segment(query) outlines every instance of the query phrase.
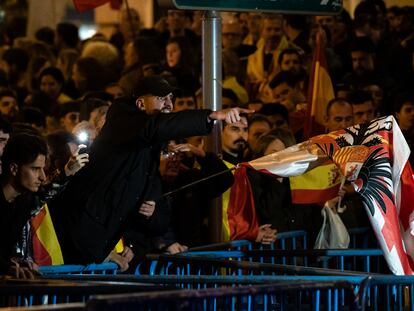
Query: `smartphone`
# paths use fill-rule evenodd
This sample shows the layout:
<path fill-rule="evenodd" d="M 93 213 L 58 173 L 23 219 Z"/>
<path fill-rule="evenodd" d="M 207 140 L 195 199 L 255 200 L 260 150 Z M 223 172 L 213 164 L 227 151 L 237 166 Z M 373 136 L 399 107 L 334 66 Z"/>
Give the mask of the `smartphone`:
<path fill-rule="evenodd" d="M 89 147 L 85 146 L 87 147 L 80 148 L 78 154 L 90 153 L 89 152 Z M 86 146 L 83 144 L 82 144 L 82 145 Z"/>

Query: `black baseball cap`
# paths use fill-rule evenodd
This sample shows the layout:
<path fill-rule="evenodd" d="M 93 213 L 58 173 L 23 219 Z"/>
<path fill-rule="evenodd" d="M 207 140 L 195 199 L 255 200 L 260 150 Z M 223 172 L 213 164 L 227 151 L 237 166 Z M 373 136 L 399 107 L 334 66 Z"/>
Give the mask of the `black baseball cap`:
<path fill-rule="evenodd" d="M 167 80 L 160 76 L 148 76 L 150 77 L 145 77 L 138 81 L 137 85 L 134 91 L 134 96 L 137 97 L 148 95 L 163 97 L 175 91 L 177 89 L 171 86 Z"/>

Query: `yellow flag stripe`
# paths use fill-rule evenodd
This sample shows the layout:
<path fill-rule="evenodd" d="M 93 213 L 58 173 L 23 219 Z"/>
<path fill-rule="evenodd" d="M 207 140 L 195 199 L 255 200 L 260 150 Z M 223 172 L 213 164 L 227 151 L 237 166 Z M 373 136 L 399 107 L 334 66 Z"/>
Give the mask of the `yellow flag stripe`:
<path fill-rule="evenodd" d="M 47 252 L 49 253 L 52 260 L 52 265 L 60 265 L 64 263 L 62 254 L 59 242 L 57 238 L 47 205 L 45 204 L 44 209 L 45 207 L 45 215 L 43 220 L 36 232 L 39 240 L 44 247 Z"/>
<path fill-rule="evenodd" d="M 326 69 L 326 68 L 322 66 L 318 66 L 318 80 L 314 83 L 317 83 L 317 89 L 316 93 L 317 93 L 315 100 L 313 104 L 316 110 L 314 115 L 316 120 L 323 125 L 326 108 L 328 102 L 335 97 L 333 88 L 331 80 L 329 74 Z"/>
<path fill-rule="evenodd" d="M 231 188 L 222 194 L 222 232 L 221 237 L 223 242 L 231 240 L 230 239 L 230 230 L 228 218 L 228 207 L 230 198 L 230 194 Z M 234 165 L 228 162 L 223 160 L 223 162 L 229 169 L 234 167 Z"/>
<path fill-rule="evenodd" d="M 291 190 L 306 189 L 310 190 L 327 189 L 332 187 L 335 185 L 340 183 L 340 179 L 338 175 L 339 174 L 337 168 L 334 163 L 326 165 L 319 166 L 299 176 L 290 177 L 290 182 Z"/>
<path fill-rule="evenodd" d="M 335 162 L 340 163 L 344 163 L 348 162 L 349 159 L 353 151 L 351 148 L 341 148 L 334 156 L 334 158 Z"/>
<path fill-rule="evenodd" d="M 115 246 L 114 251 L 117 253 L 122 253 L 124 250 L 124 244 L 122 238 L 121 238 Z"/>

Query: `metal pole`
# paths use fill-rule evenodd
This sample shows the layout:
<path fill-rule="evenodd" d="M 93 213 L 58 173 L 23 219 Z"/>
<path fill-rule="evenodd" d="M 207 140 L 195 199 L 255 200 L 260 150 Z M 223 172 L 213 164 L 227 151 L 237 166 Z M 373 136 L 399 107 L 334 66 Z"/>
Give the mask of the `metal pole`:
<path fill-rule="evenodd" d="M 203 18 L 202 29 L 202 78 L 203 106 L 208 109 L 215 110 L 220 110 L 222 105 L 222 52 L 221 27 L 221 16 L 215 11 L 205 11 Z M 221 197 L 212 201 L 209 210 L 209 238 L 211 243 L 216 243 L 221 241 L 222 215 L 222 202 Z M 221 124 L 215 124 L 212 133 L 209 138 L 207 146 L 209 150 L 221 156 Z"/>

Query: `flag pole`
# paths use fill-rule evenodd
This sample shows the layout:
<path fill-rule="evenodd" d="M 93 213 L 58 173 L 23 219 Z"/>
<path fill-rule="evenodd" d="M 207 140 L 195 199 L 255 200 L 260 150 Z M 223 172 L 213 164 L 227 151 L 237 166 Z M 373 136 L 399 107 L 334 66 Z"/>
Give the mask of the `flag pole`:
<path fill-rule="evenodd" d="M 198 184 L 208 180 L 224 174 L 232 171 L 236 169 L 239 166 L 235 166 L 226 170 L 224 170 L 206 177 L 193 182 L 185 185 L 179 188 L 163 194 L 163 197 L 168 197 L 177 193 L 181 191 L 194 186 Z"/>
<path fill-rule="evenodd" d="M 136 32 L 133 26 L 132 18 L 129 5 L 128 0 L 125 0 L 125 2 L 127 13 L 128 20 L 130 28 L 132 33 L 133 39 L 137 38 L 136 37 Z"/>

